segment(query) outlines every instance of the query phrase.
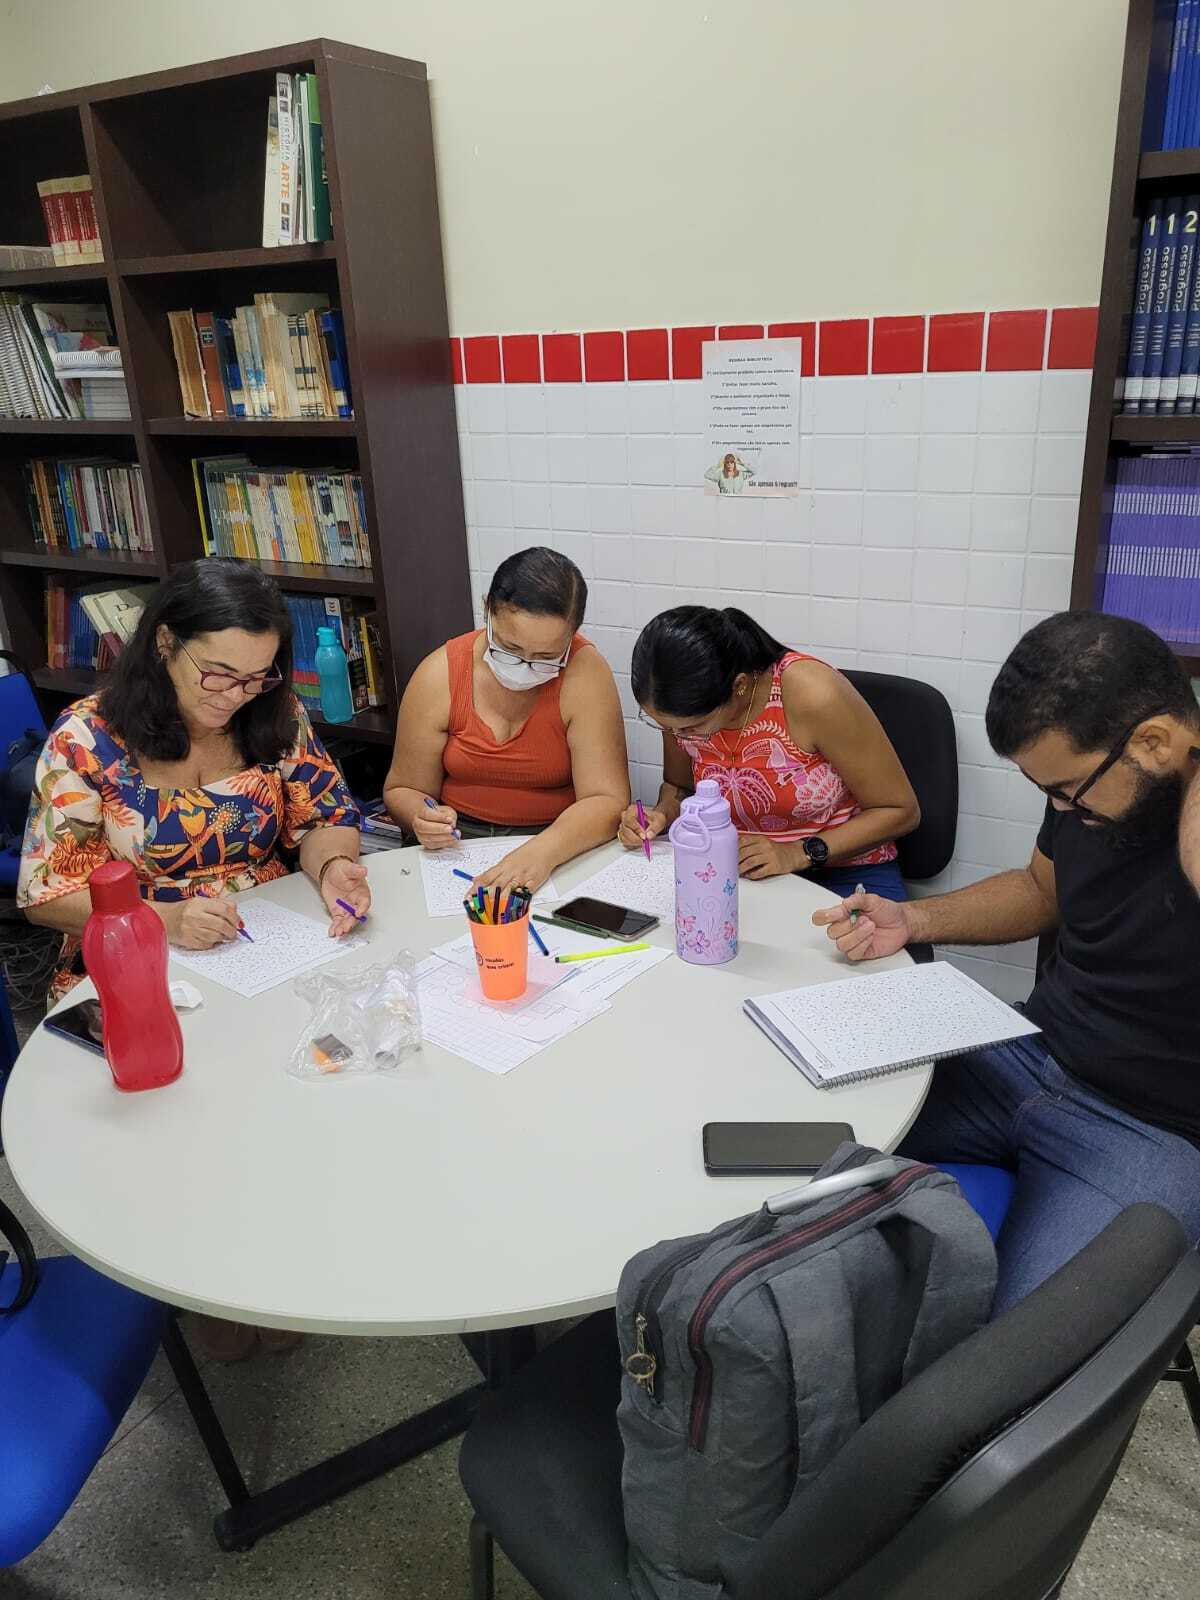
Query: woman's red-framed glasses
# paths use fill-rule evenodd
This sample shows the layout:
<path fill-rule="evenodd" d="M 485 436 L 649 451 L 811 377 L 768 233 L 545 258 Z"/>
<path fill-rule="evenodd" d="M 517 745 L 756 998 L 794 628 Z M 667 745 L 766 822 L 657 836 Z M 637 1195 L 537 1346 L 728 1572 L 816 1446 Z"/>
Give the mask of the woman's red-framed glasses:
<path fill-rule="evenodd" d="M 200 674 L 200 688 L 206 692 L 221 694 L 231 692 L 235 689 L 252 696 L 262 694 L 282 685 L 283 678 L 277 667 L 273 666 L 258 674 L 242 677 L 230 673 L 213 671 L 202 667 L 180 641 L 180 648 Z"/>

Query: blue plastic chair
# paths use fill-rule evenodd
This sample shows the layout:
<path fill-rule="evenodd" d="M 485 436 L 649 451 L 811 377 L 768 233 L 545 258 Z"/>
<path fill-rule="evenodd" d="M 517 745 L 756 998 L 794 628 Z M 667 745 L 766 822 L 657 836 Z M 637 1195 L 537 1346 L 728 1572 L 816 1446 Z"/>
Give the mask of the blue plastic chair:
<path fill-rule="evenodd" d="M 167 1308 L 67 1257 L 35 1261 L 28 1237 L 7 1208 L 0 1202 L 0 1231 L 18 1255 L 0 1265 L 0 1570 L 23 1560 L 50 1534 L 72 1504 L 109 1442 L 145 1377 L 166 1325 Z"/>
<path fill-rule="evenodd" d="M 0 659 L 9 665 L 9 672 L 0 679 L 0 771 L 7 767 L 9 747 L 29 730 L 44 738 L 47 732 L 44 718 L 27 672 L 18 657 L 7 651 L 0 650 Z M 20 844 L 0 851 L 0 890 L 10 894 L 15 891 L 20 863 Z"/>
<path fill-rule="evenodd" d="M 1012 1199 L 1016 1181 L 1015 1173 L 992 1166 L 957 1163 L 938 1163 L 939 1169 L 952 1176 L 958 1183 L 969 1203 L 985 1223 L 993 1240 L 997 1238 Z"/>

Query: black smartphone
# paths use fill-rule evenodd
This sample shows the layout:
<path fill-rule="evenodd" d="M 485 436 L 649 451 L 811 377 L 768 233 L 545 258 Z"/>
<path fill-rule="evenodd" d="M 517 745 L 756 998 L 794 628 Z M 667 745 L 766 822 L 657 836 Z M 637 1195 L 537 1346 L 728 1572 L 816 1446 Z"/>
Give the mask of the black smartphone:
<path fill-rule="evenodd" d="M 855 1140 L 854 1132 L 849 1124 L 807 1122 L 781 1123 L 725 1122 L 705 1124 L 703 1128 L 703 1158 L 706 1171 L 711 1174 L 763 1175 L 816 1171 L 843 1142 Z"/>
<path fill-rule="evenodd" d="M 547 920 L 572 929 L 628 942 L 635 940 L 658 925 L 659 919 L 653 915 L 588 897 L 578 897 L 559 906 Z"/>
<path fill-rule="evenodd" d="M 101 1010 L 99 1000 L 88 998 L 44 1019 L 44 1025 L 47 1030 L 68 1039 L 103 1056 Z"/>

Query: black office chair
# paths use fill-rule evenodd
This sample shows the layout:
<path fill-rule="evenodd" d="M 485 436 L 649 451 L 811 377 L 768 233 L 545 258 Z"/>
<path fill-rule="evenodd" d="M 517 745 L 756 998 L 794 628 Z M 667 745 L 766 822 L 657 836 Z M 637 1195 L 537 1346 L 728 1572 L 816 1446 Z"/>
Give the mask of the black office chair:
<path fill-rule="evenodd" d="M 943 871 L 953 857 L 958 811 L 958 757 L 955 725 L 950 706 L 939 690 L 919 680 L 871 671 L 847 670 L 844 674 L 871 707 L 894 746 L 920 804 L 922 819 L 916 830 L 898 841 L 899 867 L 906 880 L 930 879 Z"/>
<path fill-rule="evenodd" d="M 1174 1218 L 1145 1203 L 1127 1209 L 1072 1260 L 1028 1297 L 935 1362 L 867 1419 L 821 1475 L 792 1501 L 727 1587 L 732 1600 L 1009 1600 L 1048 1600 L 1058 1592 L 1113 1479 L 1142 1405 L 1200 1308 L 1200 1262 Z M 492 1534 L 543 1600 L 630 1600 L 620 1492 L 622 1449 L 614 1415 L 619 1391 L 619 1361 L 611 1313 L 602 1313 L 577 1326 L 484 1400 L 461 1448 L 460 1473 L 477 1515 L 471 1531 L 473 1600 L 492 1596 Z"/>
<path fill-rule="evenodd" d="M 958 811 L 958 764 L 956 730 L 950 706 L 939 690 L 918 680 L 870 671 L 847 670 L 844 674 L 871 707 L 891 741 L 913 787 L 921 809 L 921 822 L 913 832 L 897 841 L 899 866 L 904 879 L 920 881 L 937 876 L 949 863 L 954 853 Z M 927 963 L 934 959 L 931 944 L 910 945 L 909 954 L 916 962 Z"/>

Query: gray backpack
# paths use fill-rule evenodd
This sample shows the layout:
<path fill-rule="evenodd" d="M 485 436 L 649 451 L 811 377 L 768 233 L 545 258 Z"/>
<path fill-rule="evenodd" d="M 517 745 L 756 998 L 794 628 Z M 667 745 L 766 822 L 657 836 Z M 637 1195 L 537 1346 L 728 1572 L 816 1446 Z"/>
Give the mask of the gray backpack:
<path fill-rule="evenodd" d="M 809 1186 L 791 1190 L 709 1233 L 660 1243 L 632 1258 L 622 1275 L 616 1308 L 624 1372 L 618 1418 L 624 1445 L 622 1487 L 631 1587 L 638 1600 L 714 1600 L 758 1539 L 875 1410 L 905 1383 L 988 1320 L 997 1265 L 989 1233 L 950 1177 L 930 1167 L 844 1143 Z"/>

